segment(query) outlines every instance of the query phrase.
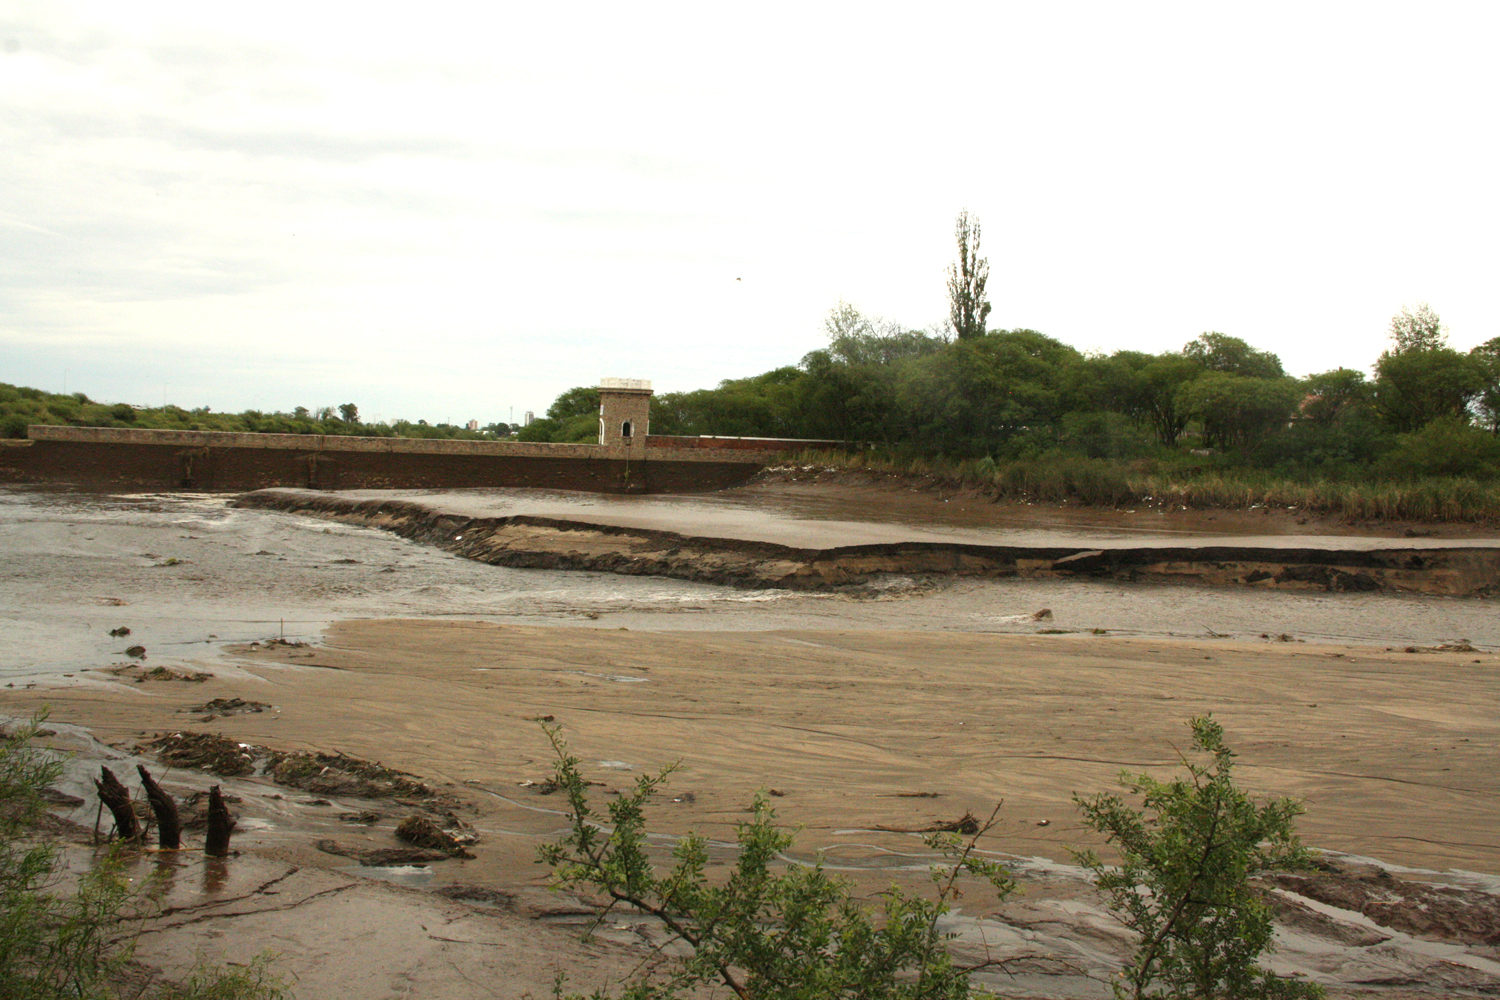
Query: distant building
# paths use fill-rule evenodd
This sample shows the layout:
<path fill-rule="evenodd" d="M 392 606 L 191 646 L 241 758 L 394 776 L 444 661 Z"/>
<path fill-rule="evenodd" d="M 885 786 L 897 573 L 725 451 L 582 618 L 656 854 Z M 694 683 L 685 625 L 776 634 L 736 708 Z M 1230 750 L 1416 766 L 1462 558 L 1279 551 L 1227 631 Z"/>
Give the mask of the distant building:
<path fill-rule="evenodd" d="M 535 420 L 534 412 L 529 410 L 524 412 L 523 419 L 523 426 L 528 426 Z"/>
<path fill-rule="evenodd" d="M 471 419 L 466 425 L 466 429 L 471 432 L 479 430 L 479 424 L 477 420 Z"/>
<path fill-rule="evenodd" d="M 649 418 L 650 400 L 653 394 L 650 379 L 602 378 L 599 386 L 600 406 L 599 415 L 599 445 L 604 446 L 622 446 L 643 451 L 649 431 Z"/>

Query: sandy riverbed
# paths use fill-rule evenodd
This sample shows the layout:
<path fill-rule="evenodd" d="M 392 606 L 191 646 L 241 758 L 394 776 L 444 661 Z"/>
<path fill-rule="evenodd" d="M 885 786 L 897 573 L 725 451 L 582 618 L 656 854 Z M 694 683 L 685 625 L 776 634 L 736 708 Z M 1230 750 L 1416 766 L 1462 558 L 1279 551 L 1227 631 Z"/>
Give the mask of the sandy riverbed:
<path fill-rule="evenodd" d="M 847 868 L 864 893 L 913 877 L 917 838 L 875 827 L 914 827 L 1004 805 L 988 847 L 1018 860 L 1031 875 L 1020 898 L 999 908 L 972 902 L 966 916 L 992 919 L 994 929 L 1045 926 L 1047 933 L 1011 942 L 1015 949 L 1064 948 L 1074 961 L 1105 974 L 1112 946 L 1081 882 L 1064 868 L 1069 847 L 1097 840 L 1078 820 L 1070 796 L 1109 789 L 1120 769 L 1171 771 L 1190 715 L 1211 711 L 1225 724 L 1245 787 L 1306 800 L 1302 834 L 1315 847 L 1421 869 L 1500 874 L 1500 774 L 1494 766 L 1499 736 L 1500 657 L 1483 653 L 1414 653 L 1296 644 L 862 631 L 693 633 L 580 630 L 464 622 L 379 620 L 337 623 L 316 647 L 244 647 L 208 681 L 3 692 L 0 708 L 15 716 L 49 703 L 56 721 L 87 725 L 106 742 L 125 744 L 151 733 L 189 726 L 280 749 L 338 750 L 423 775 L 469 800 L 482 839 L 474 860 L 436 864 L 433 884 L 459 881 L 542 899 L 543 872 L 531 862 L 535 845 L 561 828 L 556 802 L 522 783 L 546 777 L 550 754 L 536 717 L 553 716 L 594 778 L 617 789 L 643 771 L 681 761 L 653 826 L 668 835 L 694 829 L 725 840 L 755 791 L 774 789 L 781 818 L 802 828 L 796 853 Z M 1391 938 L 1329 948 L 1287 934 L 1280 966 L 1350 988 L 1372 978 L 1448 989 L 1500 981 L 1500 957 L 1492 943 L 1429 956 L 1420 941 L 1403 952 Z M 271 822 L 249 822 L 238 843 L 261 863 L 299 867 L 298 880 L 339 862 L 312 849 L 321 812 L 279 806 Z M 532 906 L 503 934 L 513 950 L 539 949 L 499 996 L 544 995 L 563 940 Z M 317 933 L 290 918 L 261 925 L 313 982 Z M 232 695 L 267 702 L 274 709 L 198 724 L 185 708 Z M 1095 996 L 1098 983 L 1054 970 L 1016 985 L 1037 995 Z M 630 949 L 609 942 L 567 956 L 581 967 L 624 968 Z M 499 952 L 454 946 L 444 959 L 474 973 Z M 1494 889 L 1497 879 L 1457 877 L 1471 887 Z M 384 899 L 394 890 L 365 886 L 357 891 Z M 388 830 L 377 827 L 364 837 L 390 844 Z M 357 952 L 358 932 L 340 938 Z"/>
<path fill-rule="evenodd" d="M 354 850 L 396 846 L 391 832 L 409 806 L 287 789 L 261 776 L 223 780 L 237 801 L 239 856 L 221 863 L 194 854 L 141 856 L 136 872 L 160 877 L 170 914 L 148 926 L 141 957 L 173 968 L 201 955 L 240 960 L 270 948 L 300 997 L 546 997 L 559 967 L 583 990 L 636 968 L 654 929 L 618 913 L 592 945 L 577 942 L 587 909 L 548 891 L 533 851 L 562 830 L 561 802 L 541 792 L 552 763 L 538 717 L 562 726 L 602 797 L 663 764 L 682 762 L 652 819 L 664 859 L 673 835 L 694 829 L 725 841 L 754 793 L 769 791 L 784 823 L 801 827 L 795 858 L 822 856 L 869 898 L 893 881 L 919 887 L 927 857 L 912 829 L 1003 806 L 986 846 L 1021 875 L 1022 892 L 1001 905 L 972 894 L 951 926 L 967 959 L 990 949 L 1018 974 L 984 980 L 1011 996 L 1097 997 L 1130 945 L 1070 862 L 1069 848 L 1097 842 L 1079 822 L 1070 797 L 1110 789 L 1120 769 L 1173 772 L 1189 715 L 1212 711 L 1225 725 L 1247 789 L 1305 799 L 1302 835 L 1341 866 L 1328 901 L 1283 894 L 1276 970 L 1322 980 L 1339 996 L 1446 996 L 1500 991 L 1499 655 L 1434 647 L 1468 637 L 1484 651 L 1495 647 L 1490 601 L 1070 582 L 969 583 L 872 601 L 765 594 L 653 579 L 499 569 L 361 528 L 180 498 L 16 497 L 3 524 L 8 687 L 0 687 L 0 714 L 22 716 L 50 704 L 57 744 L 79 749 L 68 787 L 82 795 L 101 758 L 129 777 L 143 738 L 187 728 L 281 750 L 342 751 L 420 775 L 452 798 L 481 837 L 473 858 L 384 871 L 315 848 L 324 839 Z M 834 534 L 863 512 L 886 530 L 1041 532 L 1120 538 L 1181 533 L 1404 535 L 1404 530 L 1299 523 L 1293 512 L 1212 515 L 1012 510 L 904 487 L 779 481 L 737 495 L 610 508 L 603 517 L 709 518 Z M 514 498 L 492 491 L 424 500 L 485 515 Z M 124 676 L 103 672 L 128 641 L 145 643 L 150 656 Z M 222 779 L 179 768 L 161 776 L 179 797 Z M 231 697 L 266 703 L 264 712 L 224 716 L 198 706 Z M 250 644 L 291 624 L 311 645 Z M 153 665 L 208 679 L 133 681 Z M 590 498 L 525 496 L 519 502 L 588 506 Z M 1259 632 L 1343 643 L 1254 640 Z M 72 818 L 92 823 L 94 803 L 85 797 Z M 367 810 L 380 814 L 368 825 L 339 818 Z M 1026 616 L 1044 605 L 1057 611 L 1047 623 Z M 129 640 L 106 635 L 119 624 L 135 626 Z"/>

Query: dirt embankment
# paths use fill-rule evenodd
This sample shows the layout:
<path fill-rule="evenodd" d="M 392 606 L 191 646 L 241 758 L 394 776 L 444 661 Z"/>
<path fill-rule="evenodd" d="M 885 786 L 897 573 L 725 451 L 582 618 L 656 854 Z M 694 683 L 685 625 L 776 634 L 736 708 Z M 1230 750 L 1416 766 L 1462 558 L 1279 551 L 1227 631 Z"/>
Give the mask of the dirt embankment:
<path fill-rule="evenodd" d="M 294 512 L 380 528 L 481 562 L 514 567 L 577 570 L 660 576 L 741 587 L 822 590 L 865 586 L 884 575 L 1058 578 L 1081 577 L 1127 582 L 1170 582 L 1332 592 L 1390 591 L 1449 596 L 1490 596 L 1500 592 L 1500 549 L 1484 547 L 1367 548 L 1269 547 L 1226 545 L 1109 547 L 996 545 L 933 541 L 918 541 L 809 548 L 736 538 L 692 536 L 669 531 L 526 515 L 478 518 L 453 514 L 405 500 L 360 500 L 334 495 L 266 489 L 240 497 L 236 506 Z"/>

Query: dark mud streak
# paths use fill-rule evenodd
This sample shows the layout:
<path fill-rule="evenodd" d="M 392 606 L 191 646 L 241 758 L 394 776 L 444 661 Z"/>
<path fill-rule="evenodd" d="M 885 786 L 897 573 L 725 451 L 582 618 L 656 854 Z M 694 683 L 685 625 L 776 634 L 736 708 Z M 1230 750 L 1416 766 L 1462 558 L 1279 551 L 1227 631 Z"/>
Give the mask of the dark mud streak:
<path fill-rule="evenodd" d="M 291 512 L 376 527 L 478 561 L 505 566 L 660 576 L 741 587 L 819 590 L 857 588 L 882 575 L 1060 578 L 1090 578 L 1124 582 L 1168 582 L 1324 592 L 1388 591 L 1442 596 L 1487 597 L 1500 594 L 1500 547 L 1348 549 L 1244 547 L 1220 545 L 1101 549 L 918 542 L 803 548 L 762 541 L 689 535 L 657 529 L 627 527 L 530 515 L 478 518 L 445 513 L 405 500 L 357 500 L 335 495 L 265 490 L 242 495 L 233 506 Z M 589 537 L 567 538 L 573 533 L 612 540 L 610 545 L 590 544 Z M 550 532 L 553 545 L 537 540 Z"/>

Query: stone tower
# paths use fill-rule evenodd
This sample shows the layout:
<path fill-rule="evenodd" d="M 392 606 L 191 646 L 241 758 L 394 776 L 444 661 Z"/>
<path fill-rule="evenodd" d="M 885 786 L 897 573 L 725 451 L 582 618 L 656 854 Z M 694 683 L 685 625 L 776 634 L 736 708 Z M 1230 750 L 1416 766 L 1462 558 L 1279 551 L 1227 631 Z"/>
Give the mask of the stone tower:
<path fill-rule="evenodd" d="M 644 452 L 646 437 L 648 433 L 650 400 L 653 393 L 650 381 L 642 379 L 602 378 L 599 386 L 600 402 L 600 421 L 599 444 L 603 446 L 625 447 L 634 452 Z"/>

